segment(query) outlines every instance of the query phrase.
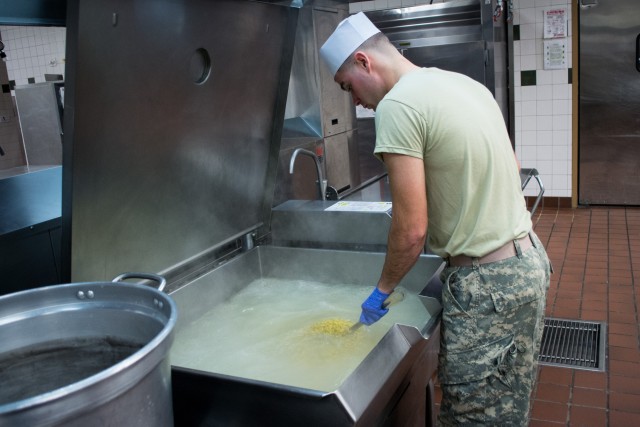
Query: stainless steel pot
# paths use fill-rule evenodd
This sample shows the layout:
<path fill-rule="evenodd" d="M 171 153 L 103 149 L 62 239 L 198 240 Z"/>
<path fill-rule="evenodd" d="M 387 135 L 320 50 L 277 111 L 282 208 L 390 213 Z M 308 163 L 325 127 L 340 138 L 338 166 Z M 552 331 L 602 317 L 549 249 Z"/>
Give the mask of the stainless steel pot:
<path fill-rule="evenodd" d="M 170 365 L 167 357 L 173 340 L 173 332 L 177 317 L 177 308 L 172 299 L 162 291 L 166 281 L 160 276 L 138 273 L 127 273 L 117 277 L 111 282 L 96 282 L 58 285 L 29 290 L 0 297 L 0 425 L 59 426 L 111 425 L 116 426 L 173 426 Z M 120 283 L 131 278 L 159 281 L 159 289 L 141 284 Z"/>

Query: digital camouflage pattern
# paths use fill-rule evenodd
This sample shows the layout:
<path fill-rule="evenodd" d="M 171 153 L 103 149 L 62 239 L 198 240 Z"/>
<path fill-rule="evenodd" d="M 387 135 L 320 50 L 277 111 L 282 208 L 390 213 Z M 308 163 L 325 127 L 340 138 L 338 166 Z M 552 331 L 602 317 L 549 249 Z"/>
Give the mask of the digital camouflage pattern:
<path fill-rule="evenodd" d="M 528 425 L 529 399 L 536 380 L 538 354 L 543 331 L 546 294 L 549 285 L 551 266 L 542 244 L 532 231 L 533 246 L 523 253 L 516 241 L 517 256 L 497 262 L 467 267 L 447 267 L 442 271 L 443 293 L 443 312 L 439 361 L 439 380 L 443 394 L 438 425 L 449 426 L 497 425 L 524 426 Z"/>

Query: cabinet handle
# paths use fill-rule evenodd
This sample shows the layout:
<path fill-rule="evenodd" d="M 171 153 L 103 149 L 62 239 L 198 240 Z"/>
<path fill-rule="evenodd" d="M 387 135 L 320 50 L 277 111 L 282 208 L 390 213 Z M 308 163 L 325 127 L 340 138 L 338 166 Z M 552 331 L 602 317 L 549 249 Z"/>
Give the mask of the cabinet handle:
<path fill-rule="evenodd" d="M 597 6 L 598 4 L 598 0 L 580 0 L 580 4 L 581 8 L 585 9 Z"/>
<path fill-rule="evenodd" d="M 636 50 L 635 63 L 637 71 L 639 71 L 640 73 L 640 34 L 638 34 L 638 36 L 636 38 Z"/>

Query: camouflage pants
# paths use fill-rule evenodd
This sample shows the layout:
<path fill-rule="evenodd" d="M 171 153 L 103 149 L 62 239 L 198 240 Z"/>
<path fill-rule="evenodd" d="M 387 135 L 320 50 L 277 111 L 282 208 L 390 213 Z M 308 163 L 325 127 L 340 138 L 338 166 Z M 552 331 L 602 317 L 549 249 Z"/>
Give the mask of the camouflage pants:
<path fill-rule="evenodd" d="M 443 394 L 438 425 L 450 426 L 488 425 L 527 426 L 530 395 L 536 380 L 538 355 L 543 328 L 543 320 L 551 267 L 546 252 L 533 231 L 531 235 L 534 245 L 523 253 L 515 241 L 517 256 L 496 262 L 466 267 L 447 267 L 442 271 L 443 293 L 443 312 L 439 361 L 439 380 Z"/>

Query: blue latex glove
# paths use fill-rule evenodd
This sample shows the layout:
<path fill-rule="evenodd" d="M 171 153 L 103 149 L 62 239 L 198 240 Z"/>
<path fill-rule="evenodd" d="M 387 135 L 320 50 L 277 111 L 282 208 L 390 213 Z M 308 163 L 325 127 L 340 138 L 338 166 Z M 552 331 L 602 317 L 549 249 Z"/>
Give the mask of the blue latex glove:
<path fill-rule="evenodd" d="M 387 314 L 389 310 L 383 307 L 384 301 L 388 298 L 390 294 L 382 292 L 376 287 L 367 299 L 362 303 L 362 312 L 359 321 L 366 325 L 371 325 Z"/>

